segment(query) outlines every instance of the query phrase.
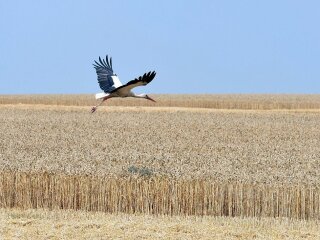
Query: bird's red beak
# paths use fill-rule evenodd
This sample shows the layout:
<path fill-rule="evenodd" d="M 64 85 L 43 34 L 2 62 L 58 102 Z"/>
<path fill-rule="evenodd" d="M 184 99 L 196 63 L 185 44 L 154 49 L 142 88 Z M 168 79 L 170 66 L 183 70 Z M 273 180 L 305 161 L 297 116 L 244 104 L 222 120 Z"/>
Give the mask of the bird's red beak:
<path fill-rule="evenodd" d="M 147 95 L 146 94 L 146 99 L 147 99 L 151 101 L 156 102 L 156 101 Z"/>

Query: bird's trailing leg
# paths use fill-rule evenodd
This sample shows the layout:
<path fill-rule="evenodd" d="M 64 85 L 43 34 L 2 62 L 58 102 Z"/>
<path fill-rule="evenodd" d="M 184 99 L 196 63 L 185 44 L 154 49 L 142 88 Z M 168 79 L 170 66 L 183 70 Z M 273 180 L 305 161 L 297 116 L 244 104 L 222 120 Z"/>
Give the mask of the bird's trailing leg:
<path fill-rule="evenodd" d="M 92 106 L 91 113 L 93 113 L 97 110 L 98 106 L 99 106 L 103 103 L 103 99 L 99 104 L 93 107 Z"/>
<path fill-rule="evenodd" d="M 93 107 L 92 106 L 91 113 L 94 113 L 101 104 L 109 98 L 110 97 L 104 97 L 106 98 L 102 98 L 104 99 L 97 105 Z"/>

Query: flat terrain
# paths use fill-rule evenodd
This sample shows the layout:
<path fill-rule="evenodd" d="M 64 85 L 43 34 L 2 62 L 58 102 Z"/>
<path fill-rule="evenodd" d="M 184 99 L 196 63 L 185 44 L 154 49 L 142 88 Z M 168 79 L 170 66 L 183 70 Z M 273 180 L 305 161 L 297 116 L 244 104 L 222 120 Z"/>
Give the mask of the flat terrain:
<path fill-rule="evenodd" d="M 0 239 L 218 239 L 320 239 L 319 219 L 320 149 L 320 95 L 154 95 L 158 103 L 129 99 L 119 99 L 111 100 L 94 114 L 90 114 L 90 108 L 95 102 L 90 95 L 24 95 L 18 96 L 0 96 L 0 171 L 2 191 L 0 195 L 1 206 L 27 206 L 35 208 L 48 205 L 54 208 L 93 209 L 118 209 L 115 214 L 65 210 L 34 210 L 0 209 Z M 195 209 L 212 211 L 215 206 L 215 215 L 232 216 L 286 216 L 310 220 L 306 221 L 282 218 L 195 217 L 122 214 L 121 209 L 129 213 L 141 208 L 153 212 L 168 209 L 173 212 L 191 212 Z M 170 183 L 187 180 L 182 189 Z M 200 180 L 205 179 L 205 185 L 192 184 Z M 95 176 L 106 177 L 105 183 Z M 158 185 L 153 185 L 148 179 L 154 179 Z M 60 179 L 59 174 L 67 174 Z"/>
<path fill-rule="evenodd" d="M 117 98 L 113 98 L 107 101 L 106 105 L 111 106 L 129 106 L 134 107 L 138 106 L 161 107 L 177 107 L 200 108 L 227 109 L 258 109 L 262 110 L 271 109 L 320 109 L 320 94 L 312 94 L 308 95 L 298 94 L 200 94 L 149 94 L 158 101 L 156 103 L 142 99 L 136 99 L 132 98 L 128 99 Z M 35 104 L 54 105 L 77 106 L 91 106 L 96 104 L 94 94 L 66 95 L 58 95 L 48 94 L 46 95 L 0 95 L 0 104 Z"/>
<path fill-rule="evenodd" d="M 222 182 L 235 181 L 253 183 L 318 185 L 320 181 L 320 111 L 316 110 L 220 110 L 191 108 L 103 107 L 94 114 L 89 113 L 90 108 L 86 107 L 30 105 L 0 105 L 0 170 L 43 171 L 72 174 L 93 174 L 103 176 L 126 176 L 144 171 L 153 175 L 167 176 L 182 179 L 204 178 Z"/>
<path fill-rule="evenodd" d="M 200 218 L 192 217 L 171 217 L 159 216 L 161 217 L 134 215 L 113 215 L 98 213 L 92 213 L 77 211 L 56 211 L 34 210 L 6 210 L 0 209 L 0 239 L 218 239 L 276 239 L 320 239 L 320 223 L 317 221 L 302 221 L 282 219 L 262 219 L 246 218 L 204 217 Z"/>

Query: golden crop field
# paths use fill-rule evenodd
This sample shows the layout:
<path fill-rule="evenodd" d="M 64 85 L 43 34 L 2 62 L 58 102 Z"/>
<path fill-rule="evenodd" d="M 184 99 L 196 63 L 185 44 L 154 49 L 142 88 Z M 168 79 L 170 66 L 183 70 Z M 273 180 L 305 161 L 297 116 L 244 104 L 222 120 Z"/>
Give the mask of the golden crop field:
<path fill-rule="evenodd" d="M 18 106 L 2 106 L 0 114 L 1 148 L 0 166 L 2 170 L 62 173 L 71 174 L 92 174 L 100 176 L 130 176 L 135 173 L 144 172 L 148 175 L 185 179 L 211 179 L 222 182 L 233 182 L 275 184 L 304 184 L 316 186 L 320 183 L 319 173 L 320 167 L 320 111 L 304 112 L 281 111 L 195 110 L 191 111 L 177 108 L 156 109 L 107 107 L 100 109 L 96 114 L 90 114 L 90 107 L 75 108 Z"/>
<path fill-rule="evenodd" d="M 320 218 L 320 127 L 320 95 L 206 95 L 200 96 L 158 95 L 156 107 L 142 100 L 121 99 L 108 102 L 95 113 L 90 114 L 90 106 L 95 103 L 88 95 L 62 96 L 39 96 L 0 96 L 0 206 L 5 209 L 15 208 L 24 209 L 68 209 L 119 214 L 144 214 L 158 216 L 169 215 L 173 217 L 199 216 L 226 216 L 259 219 L 269 217 L 316 221 Z"/>
<path fill-rule="evenodd" d="M 107 101 L 106 105 L 111 106 L 131 106 L 168 107 L 208 108 L 221 109 L 320 109 L 320 94 L 314 94 L 305 95 L 301 94 L 214 94 L 200 94 L 202 95 L 191 94 L 187 95 L 183 94 L 150 94 L 157 100 L 157 104 L 143 99 L 127 99 L 115 98 Z M 77 106 L 93 106 L 96 102 L 93 94 L 67 95 L 63 94 L 59 95 L 50 94 L 46 95 L 0 95 L 0 104 L 35 104 L 54 105 Z"/>

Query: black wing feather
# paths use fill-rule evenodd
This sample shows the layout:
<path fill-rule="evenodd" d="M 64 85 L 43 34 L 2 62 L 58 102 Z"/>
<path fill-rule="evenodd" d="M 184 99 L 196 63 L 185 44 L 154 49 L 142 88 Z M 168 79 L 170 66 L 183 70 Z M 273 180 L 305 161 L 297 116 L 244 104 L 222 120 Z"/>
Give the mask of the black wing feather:
<path fill-rule="evenodd" d="M 134 79 L 134 80 L 129 81 L 128 83 L 117 88 L 110 93 L 115 92 L 120 89 L 125 87 L 129 87 L 131 84 L 133 89 L 134 85 L 139 84 L 138 86 L 143 85 L 143 86 L 146 85 L 152 81 L 156 75 L 156 73 L 155 71 L 149 72 L 144 74 L 144 75 Z"/>
<path fill-rule="evenodd" d="M 109 67 L 104 59 L 103 58 L 103 62 L 105 67 Z"/>
<path fill-rule="evenodd" d="M 100 87 L 105 93 L 109 93 L 116 89 L 115 85 L 114 87 L 114 82 L 112 78 L 112 76 L 116 76 L 115 75 L 113 72 L 112 66 L 113 65 L 109 64 L 108 55 L 106 57 L 106 61 L 104 58 L 102 61 L 100 55 L 99 58 L 99 64 L 97 61 L 93 61 L 96 63 L 93 65 L 96 70 L 98 81 Z"/>

